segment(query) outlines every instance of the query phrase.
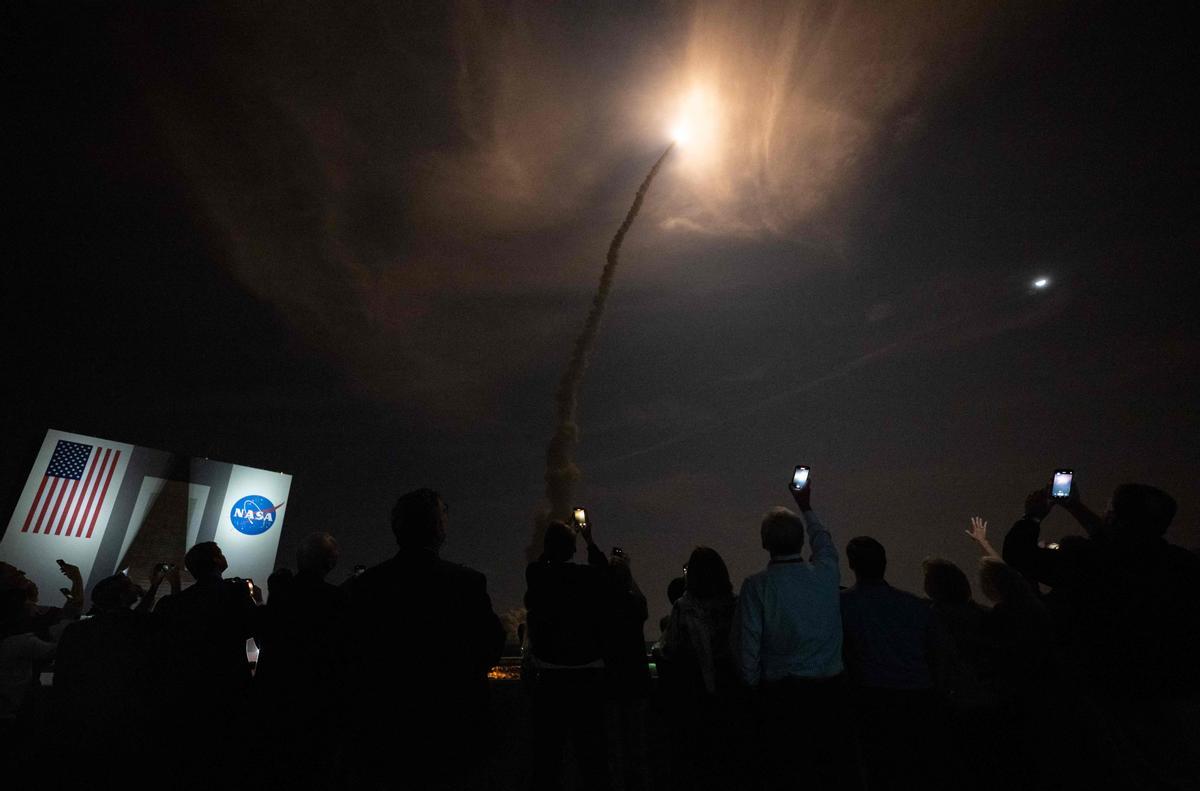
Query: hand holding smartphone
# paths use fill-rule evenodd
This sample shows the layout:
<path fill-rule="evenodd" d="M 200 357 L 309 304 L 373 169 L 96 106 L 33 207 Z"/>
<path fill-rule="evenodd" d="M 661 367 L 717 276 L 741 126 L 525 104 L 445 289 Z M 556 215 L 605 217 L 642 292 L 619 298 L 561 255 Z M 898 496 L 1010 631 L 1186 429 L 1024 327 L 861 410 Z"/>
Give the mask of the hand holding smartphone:
<path fill-rule="evenodd" d="M 1051 486 L 1050 497 L 1052 501 L 1058 502 L 1062 502 L 1070 499 L 1072 494 L 1073 474 L 1073 470 L 1067 469 L 1056 469 L 1054 473 Z"/>
<path fill-rule="evenodd" d="M 592 529 L 586 510 L 580 506 L 573 509 L 573 517 L 574 525 L 586 543 L 590 546 L 593 544 Z"/>

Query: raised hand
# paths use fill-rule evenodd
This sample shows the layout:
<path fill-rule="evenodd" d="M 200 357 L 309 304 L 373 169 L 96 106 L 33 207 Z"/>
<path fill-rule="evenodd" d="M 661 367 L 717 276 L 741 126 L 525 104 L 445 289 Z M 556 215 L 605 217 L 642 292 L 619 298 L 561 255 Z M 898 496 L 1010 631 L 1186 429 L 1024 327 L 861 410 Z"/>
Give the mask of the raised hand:
<path fill-rule="evenodd" d="M 60 569 L 61 573 L 74 583 L 82 584 L 82 578 L 80 569 L 76 566 L 60 559 L 56 561 Z"/>
<path fill-rule="evenodd" d="M 801 512 L 811 511 L 811 496 L 812 482 L 811 479 L 799 490 L 789 487 L 789 489 L 797 506 Z"/>
<path fill-rule="evenodd" d="M 979 544 L 984 545 L 988 543 L 987 538 L 987 521 L 978 516 L 974 516 L 970 520 L 971 527 L 964 532 Z"/>
<path fill-rule="evenodd" d="M 70 612 L 72 618 L 78 618 L 83 606 L 84 591 L 82 575 L 78 567 L 61 559 L 56 559 L 61 572 L 72 584 L 70 589 L 60 588 L 67 600 L 63 609 Z"/>
<path fill-rule="evenodd" d="M 1001 556 L 990 543 L 987 537 L 987 521 L 976 515 L 970 519 L 971 527 L 964 532 L 978 544 L 983 551 L 985 556 L 994 558 L 1001 559 Z"/>

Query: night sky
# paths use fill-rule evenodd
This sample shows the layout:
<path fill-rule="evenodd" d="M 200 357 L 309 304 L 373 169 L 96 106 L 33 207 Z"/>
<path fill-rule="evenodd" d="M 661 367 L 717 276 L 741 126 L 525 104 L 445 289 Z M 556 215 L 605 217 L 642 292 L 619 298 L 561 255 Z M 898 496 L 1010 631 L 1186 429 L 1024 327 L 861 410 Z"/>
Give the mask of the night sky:
<path fill-rule="evenodd" d="M 387 514 L 397 494 L 424 485 L 441 491 L 452 520 L 443 556 L 484 571 L 498 612 L 521 603 L 526 544 L 542 497 L 545 445 L 554 427 L 553 390 L 591 300 L 609 240 L 683 101 L 701 96 L 705 142 L 672 152 L 629 236 L 581 398 L 580 491 L 602 548 L 625 547 L 656 617 L 668 611 L 664 588 L 697 543 L 719 550 L 737 583 L 764 563 L 757 526 L 766 508 L 785 503 L 792 465 L 811 464 L 815 506 L 839 543 L 866 533 L 886 544 L 893 583 L 919 591 L 921 558 L 941 554 L 973 570 L 977 552 L 962 531 L 975 513 L 988 518 L 997 545 L 1030 490 L 1067 465 L 1094 509 L 1124 480 L 1159 484 L 1181 501 L 1171 540 L 1196 547 L 1200 461 L 1196 158 L 1194 39 L 1167 5 L 996 3 L 266 3 L 157 4 L 94 2 L 5 7 L 7 247 L 4 299 L 6 390 L 0 499 L 7 520 L 47 427 L 293 473 L 279 563 L 291 565 L 300 536 L 328 529 L 344 547 L 334 581 L 393 552 Z M 1074 531 L 1059 512 L 1046 522 L 1052 537 Z"/>

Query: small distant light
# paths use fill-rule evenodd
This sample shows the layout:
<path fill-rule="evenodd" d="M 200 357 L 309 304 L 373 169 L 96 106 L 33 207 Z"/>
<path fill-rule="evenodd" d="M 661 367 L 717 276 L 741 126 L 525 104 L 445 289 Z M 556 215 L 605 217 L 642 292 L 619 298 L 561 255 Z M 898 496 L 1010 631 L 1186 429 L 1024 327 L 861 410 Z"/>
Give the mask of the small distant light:
<path fill-rule="evenodd" d="M 1046 278 L 1040 278 L 1035 280 L 1033 284 L 1035 288 L 1042 289 L 1049 285 L 1049 280 Z"/>

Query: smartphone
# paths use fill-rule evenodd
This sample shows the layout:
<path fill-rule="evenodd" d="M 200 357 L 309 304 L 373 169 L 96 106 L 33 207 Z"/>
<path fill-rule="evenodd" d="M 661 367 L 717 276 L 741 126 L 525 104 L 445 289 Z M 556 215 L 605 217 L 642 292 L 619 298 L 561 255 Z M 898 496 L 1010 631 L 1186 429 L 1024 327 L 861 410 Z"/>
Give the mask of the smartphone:
<path fill-rule="evenodd" d="M 795 467 L 790 485 L 792 489 L 797 491 L 801 490 L 807 485 L 810 471 L 810 467 L 803 465 L 799 465 Z"/>
<path fill-rule="evenodd" d="M 573 512 L 573 518 L 577 525 L 583 525 L 587 524 L 587 517 L 586 510 L 581 507 L 576 507 Z"/>
<path fill-rule="evenodd" d="M 1051 490 L 1051 499 L 1056 500 L 1065 500 L 1069 498 L 1071 494 L 1073 475 L 1073 471 L 1069 469 L 1059 469 L 1054 472 Z"/>
<path fill-rule="evenodd" d="M 616 557 L 625 557 L 624 549 L 618 546 L 614 546 L 612 551 L 612 555 Z"/>

